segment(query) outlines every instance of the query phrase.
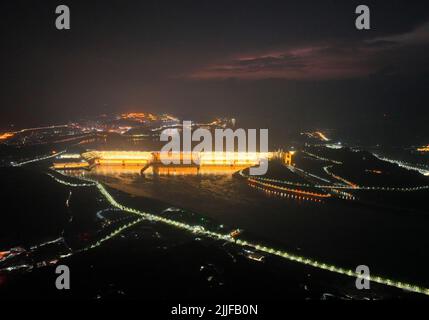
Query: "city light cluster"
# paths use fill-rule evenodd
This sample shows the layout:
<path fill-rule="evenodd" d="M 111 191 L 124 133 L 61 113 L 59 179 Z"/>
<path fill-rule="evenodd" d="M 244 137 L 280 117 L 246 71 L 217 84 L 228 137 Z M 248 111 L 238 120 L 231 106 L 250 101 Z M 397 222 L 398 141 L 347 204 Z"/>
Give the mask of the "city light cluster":
<path fill-rule="evenodd" d="M 429 145 L 426 146 L 418 148 L 417 147 L 417 151 L 422 152 L 429 152 Z"/>
<path fill-rule="evenodd" d="M 6 132 L 7 133 L 0 134 L 0 141 L 2 140 L 6 140 L 14 136 L 14 133 Z"/>
<path fill-rule="evenodd" d="M 321 140 L 325 141 L 329 141 L 331 140 L 327 138 L 325 134 L 319 131 L 316 131 L 318 132 L 314 132 L 317 134 Z"/>

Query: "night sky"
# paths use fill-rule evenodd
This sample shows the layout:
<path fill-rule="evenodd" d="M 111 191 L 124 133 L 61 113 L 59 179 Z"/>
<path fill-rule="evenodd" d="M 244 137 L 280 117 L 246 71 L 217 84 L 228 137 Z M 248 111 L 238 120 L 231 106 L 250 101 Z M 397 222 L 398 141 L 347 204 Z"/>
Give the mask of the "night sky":
<path fill-rule="evenodd" d="M 70 1 L 14 1 L 0 2 L 1 44 L 1 107 L 0 128 L 13 124 L 23 126 L 63 122 L 101 113 L 131 111 L 169 112 L 186 119 L 209 119 L 215 116 L 236 117 L 239 125 L 257 128 L 268 127 L 281 136 L 289 131 L 316 128 L 334 128 L 356 132 L 386 129 L 398 133 L 398 128 L 428 137 L 429 99 L 429 1 L 348 1 L 344 0 L 298 1 L 177 1 L 96 1 L 92 0 Z M 355 9 L 358 4 L 367 4 L 371 10 L 371 30 L 360 31 L 355 28 Z M 71 12 L 71 30 L 60 31 L 55 28 L 55 7 L 61 4 L 69 5 Z"/>

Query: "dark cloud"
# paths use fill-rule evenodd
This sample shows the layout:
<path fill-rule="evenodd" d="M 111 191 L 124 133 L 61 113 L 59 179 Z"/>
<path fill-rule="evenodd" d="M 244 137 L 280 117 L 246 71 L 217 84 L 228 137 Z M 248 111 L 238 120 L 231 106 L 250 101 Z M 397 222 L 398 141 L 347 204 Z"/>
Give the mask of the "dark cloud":
<path fill-rule="evenodd" d="M 401 52 L 403 56 L 397 55 L 397 70 L 408 71 L 399 64 L 409 60 L 410 56 L 419 57 L 413 53 L 421 51 L 429 45 L 429 23 L 425 23 L 408 32 L 390 35 L 385 37 L 379 37 L 349 41 L 333 40 L 315 43 L 311 46 L 294 47 L 288 43 L 276 49 L 272 48 L 266 52 L 262 52 L 260 48 L 255 54 L 250 52 L 242 56 L 228 57 L 221 64 L 207 65 L 202 69 L 191 72 L 188 76 L 195 79 L 225 79 L 229 78 L 250 79 L 256 79 L 279 78 L 295 80 L 316 79 L 339 79 L 368 76 L 375 73 L 384 74 L 381 70 L 393 69 L 385 60 L 386 56 L 394 56 Z M 427 72 L 424 62 L 428 60 L 424 56 L 413 62 L 419 64 L 421 72 Z"/>

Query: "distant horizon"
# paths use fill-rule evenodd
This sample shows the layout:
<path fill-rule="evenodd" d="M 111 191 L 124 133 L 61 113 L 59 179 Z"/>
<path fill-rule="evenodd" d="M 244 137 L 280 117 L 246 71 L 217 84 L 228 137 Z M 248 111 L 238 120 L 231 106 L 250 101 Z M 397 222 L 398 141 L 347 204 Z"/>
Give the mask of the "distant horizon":
<path fill-rule="evenodd" d="M 62 123 L 105 113 L 119 113 L 131 111 L 168 112 L 187 120 L 196 120 L 225 115 L 239 119 L 242 126 L 268 128 L 279 136 L 295 131 L 316 128 L 330 128 L 347 132 L 372 131 L 377 135 L 380 127 L 393 134 L 402 126 L 407 128 L 409 136 L 422 135 L 429 119 L 427 80 L 429 76 L 429 11 L 423 1 L 370 1 L 366 3 L 371 13 L 370 30 L 360 30 L 355 27 L 357 0 L 316 2 L 308 0 L 250 2 L 246 1 L 194 1 L 185 6 L 177 2 L 144 1 L 140 3 L 96 0 L 91 2 L 69 1 L 71 26 L 69 30 L 57 30 L 55 26 L 57 1 L 47 0 L 43 4 L 21 0 L 0 4 L 0 18 L 7 27 L 1 29 L 3 44 L 0 81 L 1 129 L 14 124 L 18 127 Z"/>

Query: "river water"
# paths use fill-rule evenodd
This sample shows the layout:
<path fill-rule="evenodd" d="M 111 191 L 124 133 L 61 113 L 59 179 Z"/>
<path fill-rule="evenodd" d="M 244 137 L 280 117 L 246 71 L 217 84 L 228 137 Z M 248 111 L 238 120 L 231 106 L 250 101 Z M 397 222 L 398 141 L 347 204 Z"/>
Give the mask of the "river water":
<path fill-rule="evenodd" d="M 263 239 L 272 244 L 302 255 L 344 267 L 355 268 L 359 265 L 367 265 L 373 273 L 429 287 L 429 278 L 426 273 L 429 268 L 428 238 L 426 234 L 429 223 L 429 215 L 412 213 L 373 207 L 352 202 L 336 201 L 318 203 L 284 198 L 279 198 L 249 187 L 245 180 L 232 174 L 234 170 L 206 172 L 197 175 L 179 171 L 174 174 L 156 176 L 151 174 L 141 175 L 139 167 L 97 167 L 89 172 L 71 172 L 72 175 L 86 175 L 134 197 L 143 197 L 157 199 L 175 206 L 204 215 L 226 225 L 240 228 Z"/>

